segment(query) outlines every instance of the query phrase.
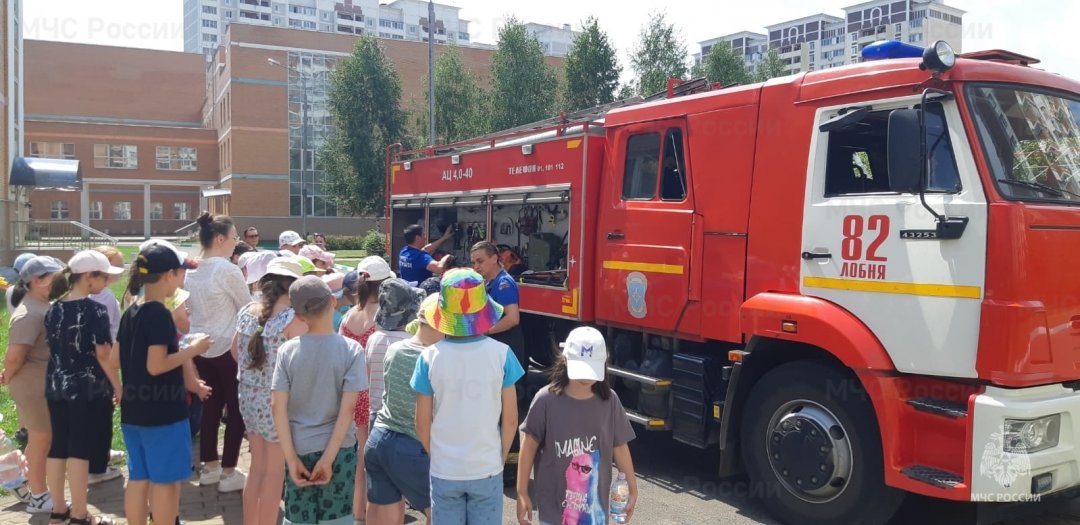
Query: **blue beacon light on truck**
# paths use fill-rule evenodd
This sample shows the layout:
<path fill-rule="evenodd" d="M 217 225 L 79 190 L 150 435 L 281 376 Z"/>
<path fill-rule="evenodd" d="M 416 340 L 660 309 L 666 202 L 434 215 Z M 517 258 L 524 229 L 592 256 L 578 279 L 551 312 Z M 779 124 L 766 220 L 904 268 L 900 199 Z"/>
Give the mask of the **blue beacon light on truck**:
<path fill-rule="evenodd" d="M 916 46 L 896 40 L 882 40 L 870 44 L 864 47 L 861 52 L 862 59 L 866 61 L 904 58 L 917 58 L 922 57 L 925 50 L 923 47 Z"/>

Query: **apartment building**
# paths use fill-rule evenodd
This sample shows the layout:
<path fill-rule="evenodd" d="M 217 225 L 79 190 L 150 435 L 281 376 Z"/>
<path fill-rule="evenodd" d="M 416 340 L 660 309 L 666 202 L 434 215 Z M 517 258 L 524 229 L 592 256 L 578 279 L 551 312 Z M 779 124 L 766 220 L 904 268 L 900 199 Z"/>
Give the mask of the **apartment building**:
<path fill-rule="evenodd" d="M 716 45 L 725 42 L 736 55 L 742 57 L 751 72 L 756 72 L 756 67 L 768 49 L 768 37 L 764 34 L 746 31 L 722 36 L 700 42 L 701 51 L 692 55 L 695 66 L 700 64 Z"/>
<path fill-rule="evenodd" d="M 0 40 L 2 47 L 0 54 L 0 160 L 3 164 L 3 175 L 0 179 L 0 263 L 7 264 L 11 258 L 11 252 L 18 244 L 17 240 L 22 238 L 19 230 L 28 215 L 27 190 L 9 187 L 9 172 L 13 161 L 22 151 L 24 128 L 24 45 L 21 26 L 22 18 L 22 0 L 0 0 Z"/>
<path fill-rule="evenodd" d="M 426 42 L 429 34 L 429 15 L 428 2 L 423 0 L 396 0 L 387 4 L 372 0 L 184 0 L 184 51 L 212 57 L 232 24 L 239 22 L 254 25 L 353 35 L 368 35 L 385 39 L 419 41 Z M 435 4 L 435 18 L 432 29 L 436 43 L 466 46 L 471 44 L 468 21 L 458 17 L 460 8 L 442 4 Z"/>
<path fill-rule="evenodd" d="M 775 50 L 786 65 L 788 74 L 825 69 L 859 62 L 862 48 L 875 41 L 893 39 L 924 46 L 938 40 L 945 40 L 958 52 L 962 51 L 962 28 L 964 11 L 945 4 L 945 0 L 873 0 L 845 7 L 843 17 L 821 13 L 766 26 L 766 34 L 741 32 L 700 42 L 701 52 L 694 55 L 695 61 L 702 61 L 717 42 L 726 41 L 734 48 L 742 49 L 741 54 L 749 69 L 756 70 L 757 65 L 769 50 Z M 746 45 L 751 51 L 735 45 L 737 41 Z M 761 49 L 763 39 L 766 47 Z"/>
<path fill-rule="evenodd" d="M 540 42 L 543 53 L 550 56 L 565 56 L 568 52 L 574 41 L 580 33 L 572 30 L 570 24 L 564 24 L 560 27 L 535 23 L 525 23 L 525 27 L 529 34 L 533 35 Z"/>

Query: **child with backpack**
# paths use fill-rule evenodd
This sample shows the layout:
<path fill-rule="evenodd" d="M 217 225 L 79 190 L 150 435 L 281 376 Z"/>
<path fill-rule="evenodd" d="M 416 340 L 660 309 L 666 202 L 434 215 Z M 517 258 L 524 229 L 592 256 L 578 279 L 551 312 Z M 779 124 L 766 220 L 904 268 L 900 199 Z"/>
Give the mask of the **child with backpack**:
<path fill-rule="evenodd" d="M 571 331 L 552 370 L 550 383 L 536 394 L 521 429 L 523 435 L 517 473 L 517 513 L 519 524 L 532 523 L 532 510 L 539 509 L 539 522 L 578 525 L 603 525 L 608 523 L 609 490 L 612 478 L 612 461 L 627 479 L 631 493 L 625 509 L 626 523 L 632 516 L 637 497 L 637 485 L 628 444 L 635 434 L 618 397 L 611 389 L 606 374 L 606 345 L 601 333 L 593 327 L 580 327 Z M 528 493 L 530 470 L 535 477 L 536 507 Z"/>

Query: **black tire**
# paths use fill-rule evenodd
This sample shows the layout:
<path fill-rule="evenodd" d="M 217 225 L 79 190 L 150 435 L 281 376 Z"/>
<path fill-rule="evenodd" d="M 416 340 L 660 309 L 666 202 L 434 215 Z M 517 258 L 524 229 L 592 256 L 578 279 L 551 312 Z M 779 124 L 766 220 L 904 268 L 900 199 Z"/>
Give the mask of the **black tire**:
<path fill-rule="evenodd" d="M 752 484 L 750 493 L 760 497 L 768 510 L 784 522 L 794 525 L 879 525 L 885 523 L 897 512 L 905 493 L 885 485 L 881 440 L 872 404 L 856 378 L 851 374 L 820 361 L 804 360 L 781 365 L 761 378 L 748 397 L 740 436 L 743 459 Z M 814 470 L 809 467 L 819 468 L 828 473 L 820 482 L 825 495 L 811 494 L 794 484 L 810 485 L 807 473 Z M 829 443 L 826 448 L 811 445 L 820 455 L 803 453 L 810 433 Z M 812 414 L 823 414 L 835 424 L 816 427 Z M 824 451 L 841 451 L 849 461 L 833 461 Z M 829 436 L 824 436 L 814 429 L 826 428 Z"/>

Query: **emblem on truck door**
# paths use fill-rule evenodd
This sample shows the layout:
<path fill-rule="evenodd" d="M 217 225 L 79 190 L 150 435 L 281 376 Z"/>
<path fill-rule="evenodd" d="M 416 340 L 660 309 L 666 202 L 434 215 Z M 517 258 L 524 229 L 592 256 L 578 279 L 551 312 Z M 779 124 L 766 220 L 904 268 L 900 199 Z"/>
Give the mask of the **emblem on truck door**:
<path fill-rule="evenodd" d="M 628 300 L 628 309 L 631 316 L 638 319 L 644 319 L 647 315 L 647 308 L 645 298 L 648 285 L 648 281 L 646 276 L 639 272 L 632 272 L 627 275 L 626 281 Z"/>

